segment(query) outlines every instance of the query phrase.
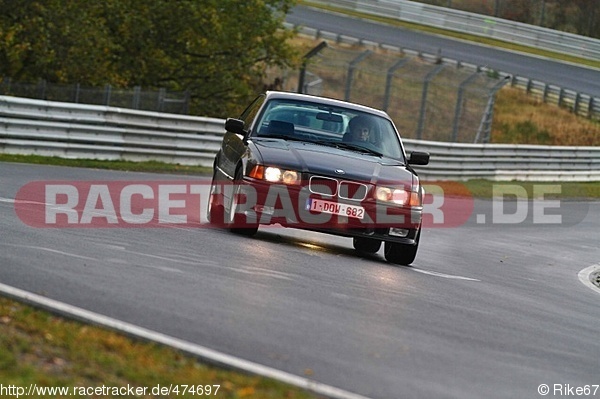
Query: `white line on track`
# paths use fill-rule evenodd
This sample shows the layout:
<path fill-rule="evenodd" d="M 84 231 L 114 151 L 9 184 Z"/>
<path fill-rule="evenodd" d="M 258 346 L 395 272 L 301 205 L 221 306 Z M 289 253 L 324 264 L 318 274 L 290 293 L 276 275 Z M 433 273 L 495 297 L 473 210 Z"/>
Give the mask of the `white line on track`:
<path fill-rule="evenodd" d="M 600 294 L 600 287 L 591 282 L 591 275 L 597 272 L 600 272 L 600 263 L 595 265 L 590 266 L 580 271 L 578 274 L 579 279 L 583 284 L 597 293 Z"/>
<path fill-rule="evenodd" d="M 39 250 L 42 251 L 58 254 L 70 257 L 76 258 L 93 261 L 97 261 L 98 259 L 85 256 L 62 251 L 50 248 L 42 247 L 40 246 L 22 245 L 6 243 L 0 243 L 2 245 L 19 248 Z"/>
<path fill-rule="evenodd" d="M 229 355 L 157 332 L 124 322 L 64 303 L 0 283 L 0 292 L 10 297 L 51 311 L 68 317 L 106 327 L 128 335 L 159 343 L 182 351 L 207 361 L 284 382 L 332 399 L 369 399 L 367 397 L 291 374 L 266 366 Z"/>
<path fill-rule="evenodd" d="M 455 275 L 451 275 L 422 269 L 412 267 L 408 270 L 412 270 L 416 272 L 424 274 L 443 278 L 450 279 L 455 279 L 459 280 L 472 281 L 478 282 L 482 281 L 474 278 L 473 278 Z"/>

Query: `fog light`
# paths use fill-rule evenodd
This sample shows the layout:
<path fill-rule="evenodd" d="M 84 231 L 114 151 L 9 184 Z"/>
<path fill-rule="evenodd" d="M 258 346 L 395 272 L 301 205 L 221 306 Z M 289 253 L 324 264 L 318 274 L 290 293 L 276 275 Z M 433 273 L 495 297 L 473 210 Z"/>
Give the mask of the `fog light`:
<path fill-rule="evenodd" d="M 388 234 L 391 236 L 405 237 L 408 235 L 409 231 L 408 229 L 395 228 L 391 227 Z"/>
<path fill-rule="evenodd" d="M 273 215 L 274 213 L 274 207 L 273 207 L 257 205 L 254 208 L 254 210 L 258 213 Z"/>

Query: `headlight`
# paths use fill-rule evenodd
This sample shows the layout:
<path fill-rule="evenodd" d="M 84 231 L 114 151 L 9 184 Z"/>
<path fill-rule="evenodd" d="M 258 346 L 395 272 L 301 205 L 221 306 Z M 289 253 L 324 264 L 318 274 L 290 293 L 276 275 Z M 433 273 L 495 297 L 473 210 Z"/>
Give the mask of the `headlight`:
<path fill-rule="evenodd" d="M 405 189 L 401 188 L 377 187 L 375 191 L 375 198 L 379 201 L 387 202 L 391 202 L 398 205 L 405 206 L 409 205 L 412 206 L 421 206 L 421 200 L 419 194 L 415 192 L 407 191 Z"/>
<path fill-rule="evenodd" d="M 293 170 L 286 170 L 271 166 L 267 167 L 260 165 L 255 165 L 250 172 L 248 176 L 258 179 L 265 180 L 272 183 L 282 183 L 290 185 L 299 184 L 300 182 L 300 176 L 298 172 Z"/>
<path fill-rule="evenodd" d="M 266 167 L 264 175 L 264 179 L 270 182 L 277 182 L 281 181 L 282 173 L 280 169 L 279 168 L 271 167 Z"/>

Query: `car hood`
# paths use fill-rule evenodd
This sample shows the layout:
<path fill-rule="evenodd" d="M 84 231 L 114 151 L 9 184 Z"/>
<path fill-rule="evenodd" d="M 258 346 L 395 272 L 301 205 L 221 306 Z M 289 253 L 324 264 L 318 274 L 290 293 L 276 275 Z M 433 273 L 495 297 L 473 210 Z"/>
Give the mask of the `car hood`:
<path fill-rule="evenodd" d="M 400 161 L 389 158 L 376 156 L 364 153 L 306 142 L 287 141 L 280 139 L 262 139 L 252 142 L 263 164 L 270 165 L 297 170 L 306 173 L 324 176 L 332 176 L 337 178 L 358 181 L 365 183 L 396 185 L 400 183 L 411 186 L 414 174 Z M 336 170 L 343 171 L 343 173 L 336 173 Z"/>

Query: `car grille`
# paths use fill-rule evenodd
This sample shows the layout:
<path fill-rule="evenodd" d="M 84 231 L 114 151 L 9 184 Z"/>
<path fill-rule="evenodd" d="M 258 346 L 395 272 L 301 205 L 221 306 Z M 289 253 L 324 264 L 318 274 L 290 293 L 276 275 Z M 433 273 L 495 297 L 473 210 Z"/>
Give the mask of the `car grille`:
<path fill-rule="evenodd" d="M 336 179 L 324 177 L 315 176 L 311 176 L 309 182 L 309 190 L 313 193 L 319 194 L 332 197 L 337 195 L 337 191 L 339 183 Z"/>
<path fill-rule="evenodd" d="M 319 194 L 324 196 L 333 197 L 338 196 L 339 198 L 360 201 L 364 200 L 366 197 L 368 189 L 367 185 L 349 181 L 339 181 L 333 178 L 317 176 L 311 176 L 309 180 L 309 188 L 312 193 Z"/>
<path fill-rule="evenodd" d="M 338 195 L 340 198 L 357 200 L 361 201 L 366 198 L 367 192 L 367 185 L 348 181 L 343 181 L 339 183 Z"/>

